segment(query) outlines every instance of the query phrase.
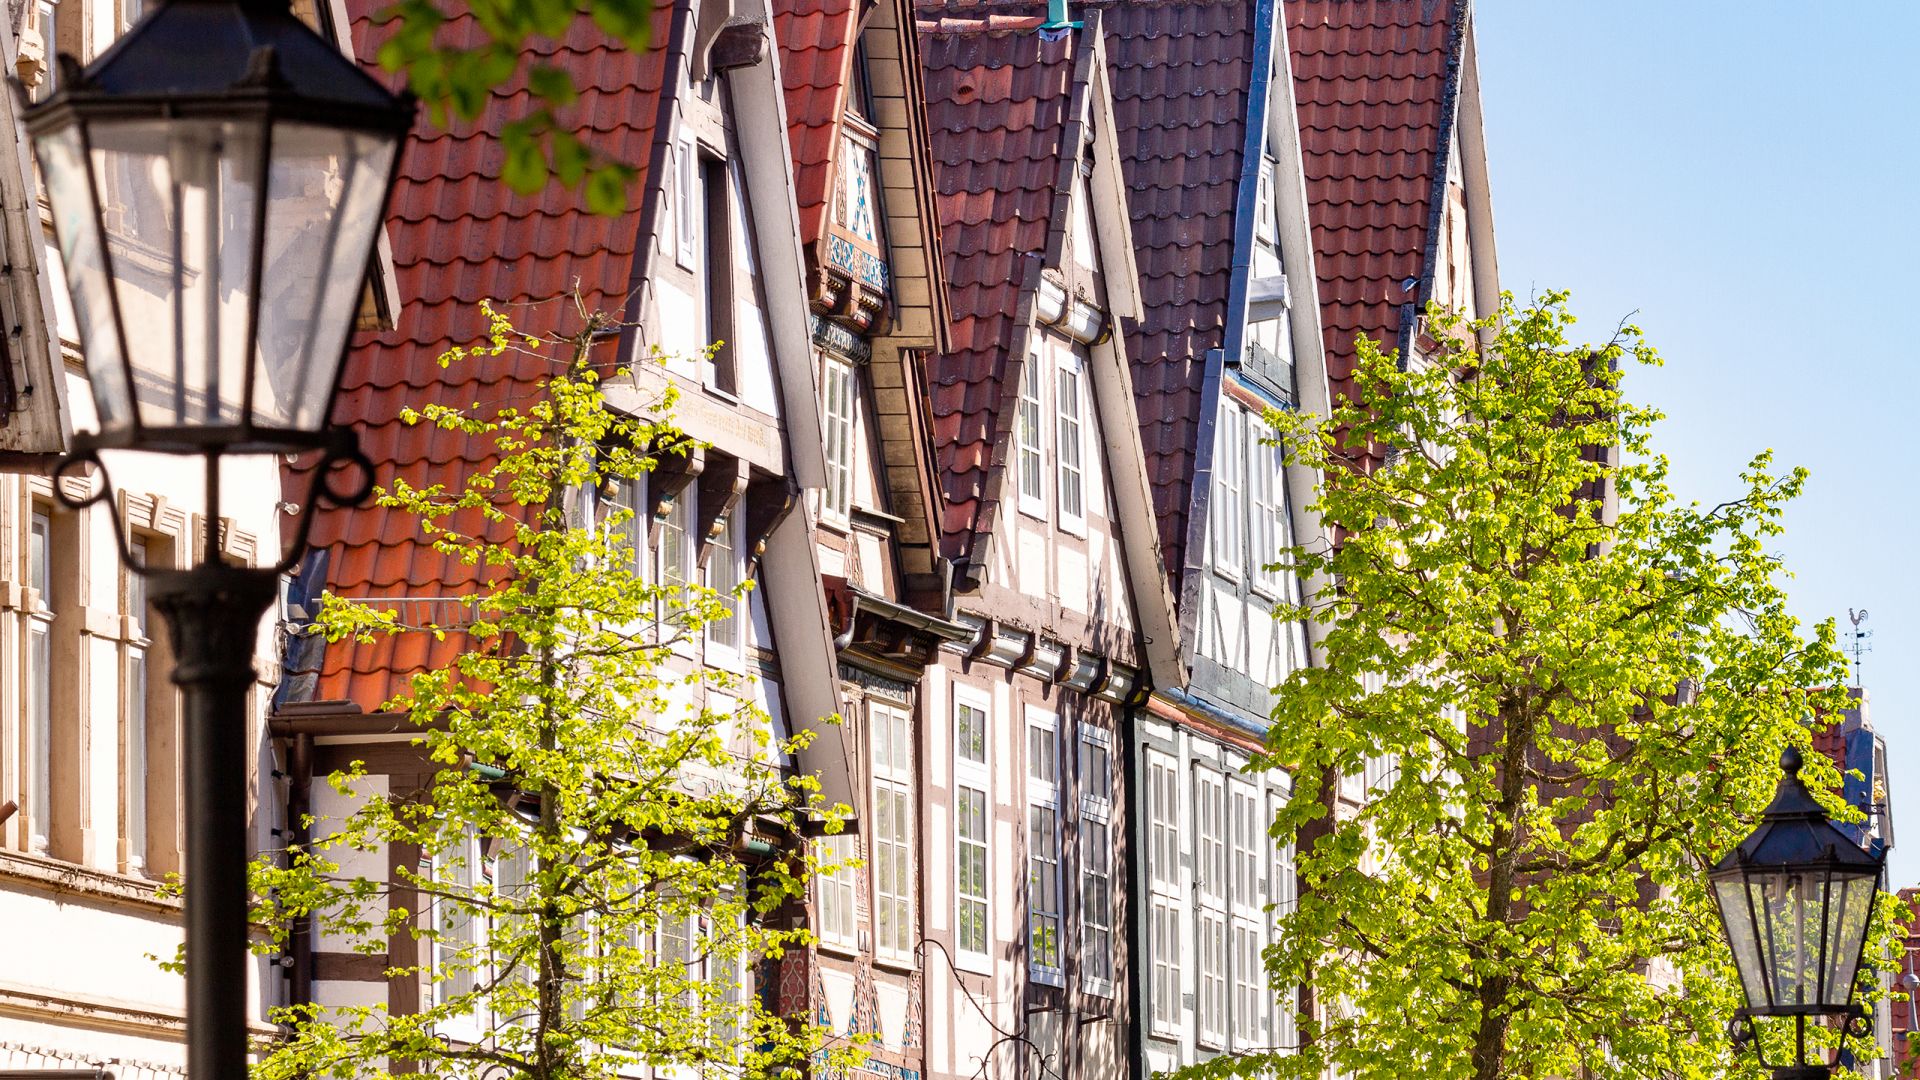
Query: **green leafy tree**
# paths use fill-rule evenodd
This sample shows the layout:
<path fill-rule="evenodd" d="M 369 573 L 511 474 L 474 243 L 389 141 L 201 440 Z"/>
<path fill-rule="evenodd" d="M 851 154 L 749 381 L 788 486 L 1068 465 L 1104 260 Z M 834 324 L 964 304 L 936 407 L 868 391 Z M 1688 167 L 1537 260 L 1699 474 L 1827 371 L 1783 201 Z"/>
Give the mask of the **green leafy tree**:
<path fill-rule="evenodd" d="M 1701 870 L 1745 833 L 1773 791 L 1783 745 L 1808 746 L 1811 718 L 1844 708 L 1844 667 L 1830 622 L 1806 634 L 1788 611 L 1781 560 L 1767 549 L 1806 473 L 1776 471 L 1764 452 L 1742 473 L 1739 493 L 1712 508 L 1677 501 L 1648 436 L 1659 415 L 1621 397 L 1620 366 L 1659 361 L 1632 326 L 1599 347 L 1573 343 L 1564 293 L 1473 323 L 1430 310 L 1435 362 L 1407 367 L 1362 337 L 1356 378 L 1366 405 L 1341 401 L 1327 418 L 1274 413 L 1280 441 L 1324 478 L 1315 509 L 1342 542 L 1284 558 L 1319 586 L 1303 607 L 1279 612 L 1325 625 L 1321 665 L 1295 671 L 1278 689 L 1263 768 L 1291 770 L 1295 789 L 1274 825 L 1276 840 L 1298 843 L 1299 894 L 1265 959 L 1288 1009 L 1306 1003 L 1299 1054 L 1245 1055 L 1200 1068 L 1201 1073 L 1451 1078 L 1721 1076 L 1754 1068 L 1732 1052 L 1725 1027 L 1740 994 Z M 1381 777 L 1357 812 L 1331 812 L 1339 777 Z M 1839 779 L 1831 763 L 1811 754 L 1807 774 L 1824 793 Z M 1386 451 L 1386 465 L 1362 469 L 1355 447 Z"/>
<path fill-rule="evenodd" d="M 455 8 L 433 0 L 399 0 L 379 14 L 386 32 L 375 58 L 385 70 L 405 74 L 410 90 L 426 105 L 432 123 L 443 126 L 454 120 L 473 122 L 489 108 L 502 107 L 495 91 L 520 79 L 528 92 L 523 105 L 501 125 L 502 181 L 522 195 L 534 194 L 554 180 L 581 191 L 588 206 L 597 213 L 614 214 L 628 210 L 635 163 L 613 158 L 587 140 L 564 117 L 578 99 L 577 77 L 582 74 L 534 58 L 533 44 L 560 39 L 586 23 L 614 41 L 639 52 L 666 46 L 651 39 L 653 0 L 472 0 Z M 446 23 L 463 9 L 481 30 L 477 41 L 471 34 L 449 35 Z"/>
<path fill-rule="evenodd" d="M 837 832 L 845 809 L 820 807 L 816 783 L 781 767 L 775 755 L 800 749 L 804 735 L 776 746 L 742 679 L 691 663 L 675 649 L 742 601 L 684 582 L 648 583 L 635 570 L 647 524 L 613 496 L 686 442 L 666 419 L 626 416 L 609 409 L 586 353 L 603 319 L 567 342 L 526 339 L 489 307 L 492 335 L 479 354 L 564 352 L 533 399 L 485 417 L 434 404 L 404 418 L 491 447 L 494 461 L 455 487 L 395 484 L 377 493 L 379 507 L 415 518 L 426 542 L 479 572 L 449 621 L 403 620 L 396 605 L 328 596 L 313 628 L 333 641 L 406 634 L 463 635 L 470 643 L 451 668 L 414 675 L 409 691 L 386 706 L 414 725 L 413 745 L 438 768 L 423 790 L 375 794 L 361 765 L 325 778 L 357 808 L 343 818 L 307 822 L 313 842 L 256 861 L 257 920 L 281 936 L 301 917 L 365 955 L 388 954 L 393 941 L 417 942 L 418 963 L 391 962 L 387 977 L 425 986 L 420 1010 L 403 1016 L 380 1005 L 291 1006 L 276 1012 L 287 1033 L 255 1067 L 259 1080 L 396 1075 L 513 1076 L 544 1080 L 609 1076 L 638 1063 L 686 1065 L 704 1076 L 793 1076 L 810 1058 L 835 1063 L 815 1026 L 772 1015 L 750 991 L 746 970 L 808 940 L 782 916 L 815 868 L 808 844 L 784 842 L 820 819 Z M 587 492 L 615 510 L 588 513 Z M 469 352 L 455 349 L 441 363 L 465 363 Z"/>

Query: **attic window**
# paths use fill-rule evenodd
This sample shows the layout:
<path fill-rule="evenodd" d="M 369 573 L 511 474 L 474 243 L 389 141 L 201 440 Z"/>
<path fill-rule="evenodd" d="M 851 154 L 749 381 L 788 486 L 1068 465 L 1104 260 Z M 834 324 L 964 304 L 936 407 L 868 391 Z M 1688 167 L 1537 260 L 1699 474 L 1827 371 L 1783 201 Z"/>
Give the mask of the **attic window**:
<path fill-rule="evenodd" d="M 873 139 L 858 129 L 861 125 L 849 124 L 842 140 L 840 160 L 836 222 L 848 232 L 855 241 L 875 250 L 879 249 L 877 193 L 875 179 L 876 165 L 875 161 L 876 147 Z"/>

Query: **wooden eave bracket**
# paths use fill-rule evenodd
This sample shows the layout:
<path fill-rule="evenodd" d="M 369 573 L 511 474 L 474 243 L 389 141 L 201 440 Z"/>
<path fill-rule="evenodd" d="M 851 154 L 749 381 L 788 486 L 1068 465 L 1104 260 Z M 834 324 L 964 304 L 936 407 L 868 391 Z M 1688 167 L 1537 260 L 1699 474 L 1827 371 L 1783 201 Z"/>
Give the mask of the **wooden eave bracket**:
<path fill-rule="evenodd" d="M 737 458 L 717 454 L 698 477 L 698 499 L 695 529 L 699 542 L 697 564 L 705 566 L 711 542 L 723 527 L 723 522 L 739 502 L 748 487 L 749 465 Z"/>
<path fill-rule="evenodd" d="M 649 538 L 657 545 L 660 528 L 671 511 L 673 503 L 680 493 L 705 470 L 705 449 L 695 444 L 681 452 L 662 453 L 656 457 L 653 469 L 647 475 L 652 509 Z"/>

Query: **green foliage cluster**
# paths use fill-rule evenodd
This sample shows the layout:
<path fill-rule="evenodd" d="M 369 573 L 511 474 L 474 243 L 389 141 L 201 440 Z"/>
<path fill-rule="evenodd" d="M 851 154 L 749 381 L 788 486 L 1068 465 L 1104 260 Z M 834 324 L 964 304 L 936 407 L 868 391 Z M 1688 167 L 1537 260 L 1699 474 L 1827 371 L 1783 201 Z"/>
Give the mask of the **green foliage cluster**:
<path fill-rule="evenodd" d="M 383 792 L 359 764 L 325 778 L 354 807 L 349 815 L 305 821 L 313 841 L 255 862 L 256 920 L 284 938 L 291 921 L 310 917 L 329 948 L 389 956 L 387 977 L 423 986 L 422 1008 L 406 1015 L 379 1005 L 291 1006 L 274 1015 L 288 1033 L 255 1066 L 259 1080 L 397 1075 L 599 1077 L 642 1063 L 687 1065 L 708 1076 L 796 1076 L 808 1061 L 837 1062 L 814 1026 L 772 1015 L 749 990 L 744 971 L 808 940 L 783 912 L 817 868 L 808 844 L 785 844 L 755 856 L 753 834 L 800 836 L 811 820 L 837 831 L 845 808 L 821 807 L 815 782 L 780 766 L 806 737 L 778 741 L 742 679 L 694 663 L 676 649 L 743 603 L 692 584 L 649 584 L 635 569 L 645 532 L 630 508 L 584 513 L 585 493 L 609 493 L 651 469 L 661 448 L 686 445 L 667 419 L 640 419 L 611 411 L 586 357 L 590 328 L 532 401 L 482 417 L 436 404 L 406 416 L 492 449 L 492 461 L 455 488 L 398 483 L 377 493 L 380 508 L 413 519 L 432 547 L 474 568 L 476 581 L 444 620 L 404 619 L 397 605 L 328 596 L 314 628 L 330 640 L 371 641 L 398 634 L 462 635 L 466 645 L 453 668 L 414 675 L 410 691 L 387 705 L 415 728 L 412 745 L 436 770 L 423 790 Z M 557 343 L 524 339 L 491 307 L 492 339 L 475 354 L 545 349 Z M 418 962 L 402 962 L 404 941 L 416 942 Z"/>
<path fill-rule="evenodd" d="M 1432 362 L 1407 365 L 1362 337 L 1355 383 L 1365 406 L 1342 400 L 1327 418 L 1273 413 L 1279 441 L 1325 478 L 1315 508 L 1340 544 L 1288 552 L 1283 560 L 1313 583 L 1307 604 L 1278 613 L 1322 626 L 1321 665 L 1297 670 L 1278 688 L 1263 768 L 1289 770 L 1294 792 L 1273 826 L 1276 841 L 1298 843 L 1299 901 L 1277 917 L 1278 939 L 1265 960 L 1290 1009 L 1311 1001 L 1298 1054 L 1242 1055 L 1198 1068 L 1198 1074 L 1439 1078 L 1719 1076 L 1752 1074 L 1751 1057 L 1735 1059 L 1725 1029 L 1740 994 L 1701 868 L 1743 836 L 1772 794 L 1784 745 L 1808 746 L 1812 720 L 1845 708 L 1844 667 L 1830 622 L 1804 632 L 1788 610 L 1781 559 L 1766 548 L 1806 473 L 1775 471 L 1768 453 L 1753 458 L 1734 497 L 1712 508 L 1678 502 L 1648 436 L 1660 415 L 1621 396 L 1621 366 L 1659 362 L 1633 326 L 1598 347 L 1573 342 L 1564 294 L 1473 322 L 1429 310 Z M 1339 778 L 1369 774 L 1382 779 L 1360 804 L 1333 809 Z M 1830 761 L 1809 754 L 1808 777 L 1824 792 L 1839 780 Z"/>
<path fill-rule="evenodd" d="M 576 73 L 530 58 L 529 46 L 537 39 L 561 40 L 580 22 L 587 22 L 632 50 L 650 49 L 653 0 L 594 0 L 584 5 L 572 0 L 473 0 L 463 6 L 482 33 L 452 41 L 444 31 L 450 17 L 435 0 L 398 0 L 379 17 L 390 29 L 376 56 L 385 70 L 406 74 L 409 88 L 427 107 L 433 124 L 445 127 L 452 119 L 471 122 L 479 118 L 502 87 L 522 79 L 533 106 L 501 126 L 502 179 L 515 193 L 532 196 L 556 178 L 564 187 L 580 189 L 590 210 L 613 215 L 629 209 L 630 188 L 637 173 L 632 163 L 615 159 L 587 143 L 559 114 L 577 101 Z"/>

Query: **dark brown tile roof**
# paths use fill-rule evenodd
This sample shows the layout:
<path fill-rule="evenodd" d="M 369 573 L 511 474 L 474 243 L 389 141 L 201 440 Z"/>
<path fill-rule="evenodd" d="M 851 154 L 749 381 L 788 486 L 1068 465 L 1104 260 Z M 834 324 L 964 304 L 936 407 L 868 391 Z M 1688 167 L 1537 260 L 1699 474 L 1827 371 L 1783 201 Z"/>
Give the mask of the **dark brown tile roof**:
<path fill-rule="evenodd" d="M 831 169 L 857 28 L 853 0 L 774 0 L 773 27 L 779 46 L 802 244 L 811 244 L 823 235 Z"/>
<path fill-rule="evenodd" d="M 401 309 L 395 331 L 355 335 L 334 419 L 356 427 L 384 485 L 399 476 L 416 485 L 439 483 L 454 489 L 493 460 L 490 444 L 426 426 L 407 426 L 399 420 L 401 408 L 435 402 L 485 410 L 528 397 L 549 365 L 512 354 L 439 368 L 436 358 L 451 346 L 479 344 L 488 328 L 476 304 L 494 299 L 524 333 L 576 332 L 580 320 L 568 296 L 577 286 L 587 310 L 621 311 L 627 303 L 642 215 L 591 215 L 577 192 L 554 183 L 532 198 L 512 194 L 499 178 L 504 157 L 498 135 L 507 118 L 525 113 L 529 99 L 523 84 L 501 88 L 481 121 L 445 130 L 420 123 L 406 152 L 388 216 Z M 585 26 L 529 50 L 581 82 L 581 99 L 561 115 L 593 146 L 640 169 L 628 198 L 637 205 L 647 188 L 673 4 L 655 10 L 652 48 L 633 52 Z M 313 540 L 327 588 L 343 596 L 425 600 L 456 595 L 475 581 L 477 572 L 423 543 L 413 517 L 368 506 L 319 512 Z M 456 635 L 440 642 L 425 634 L 405 634 L 368 644 L 341 643 L 328 647 L 307 672 L 294 672 L 300 700 L 351 701 L 370 711 L 405 687 L 411 674 L 447 666 L 467 643 Z M 382 31 L 372 20 L 388 0 L 349 0 L 356 56 L 374 57 Z M 444 42 L 479 41 L 479 27 L 464 9 L 439 30 Z M 295 586 L 303 594 L 318 592 L 308 581 Z"/>
<path fill-rule="evenodd" d="M 1416 302 L 1433 271 L 1429 247 L 1445 145 L 1451 134 L 1451 88 L 1464 38 L 1460 0 L 1286 0 L 1285 5 L 1330 387 L 1334 393 L 1351 395 L 1356 336 L 1364 334 L 1391 348 L 1400 347 L 1405 313 Z"/>
<path fill-rule="evenodd" d="M 1102 17 L 1122 167 L 1126 182 L 1144 315 L 1129 327 L 1127 340 L 1147 468 L 1152 484 L 1163 550 L 1177 595 L 1184 561 L 1196 451 L 1204 429 L 1202 389 L 1208 351 L 1224 346 L 1236 206 L 1246 132 L 1245 122 L 1255 43 L 1254 5 L 1246 0 L 1096 4 Z"/>
<path fill-rule="evenodd" d="M 1058 192 L 1067 140 L 1074 63 L 1072 35 L 1041 35 L 1037 18 L 995 15 L 979 19 L 949 17 L 919 22 L 931 146 L 952 327 L 952 350 L 929 357 L 928 369 L 936 460 L 940 471 L 942 554 L 954 560 L 966 559 L 976 534 L 991 528 L 995 482 L 1010 453 L 1012 413 L 1029 307 L 1067 196 Z"/>

